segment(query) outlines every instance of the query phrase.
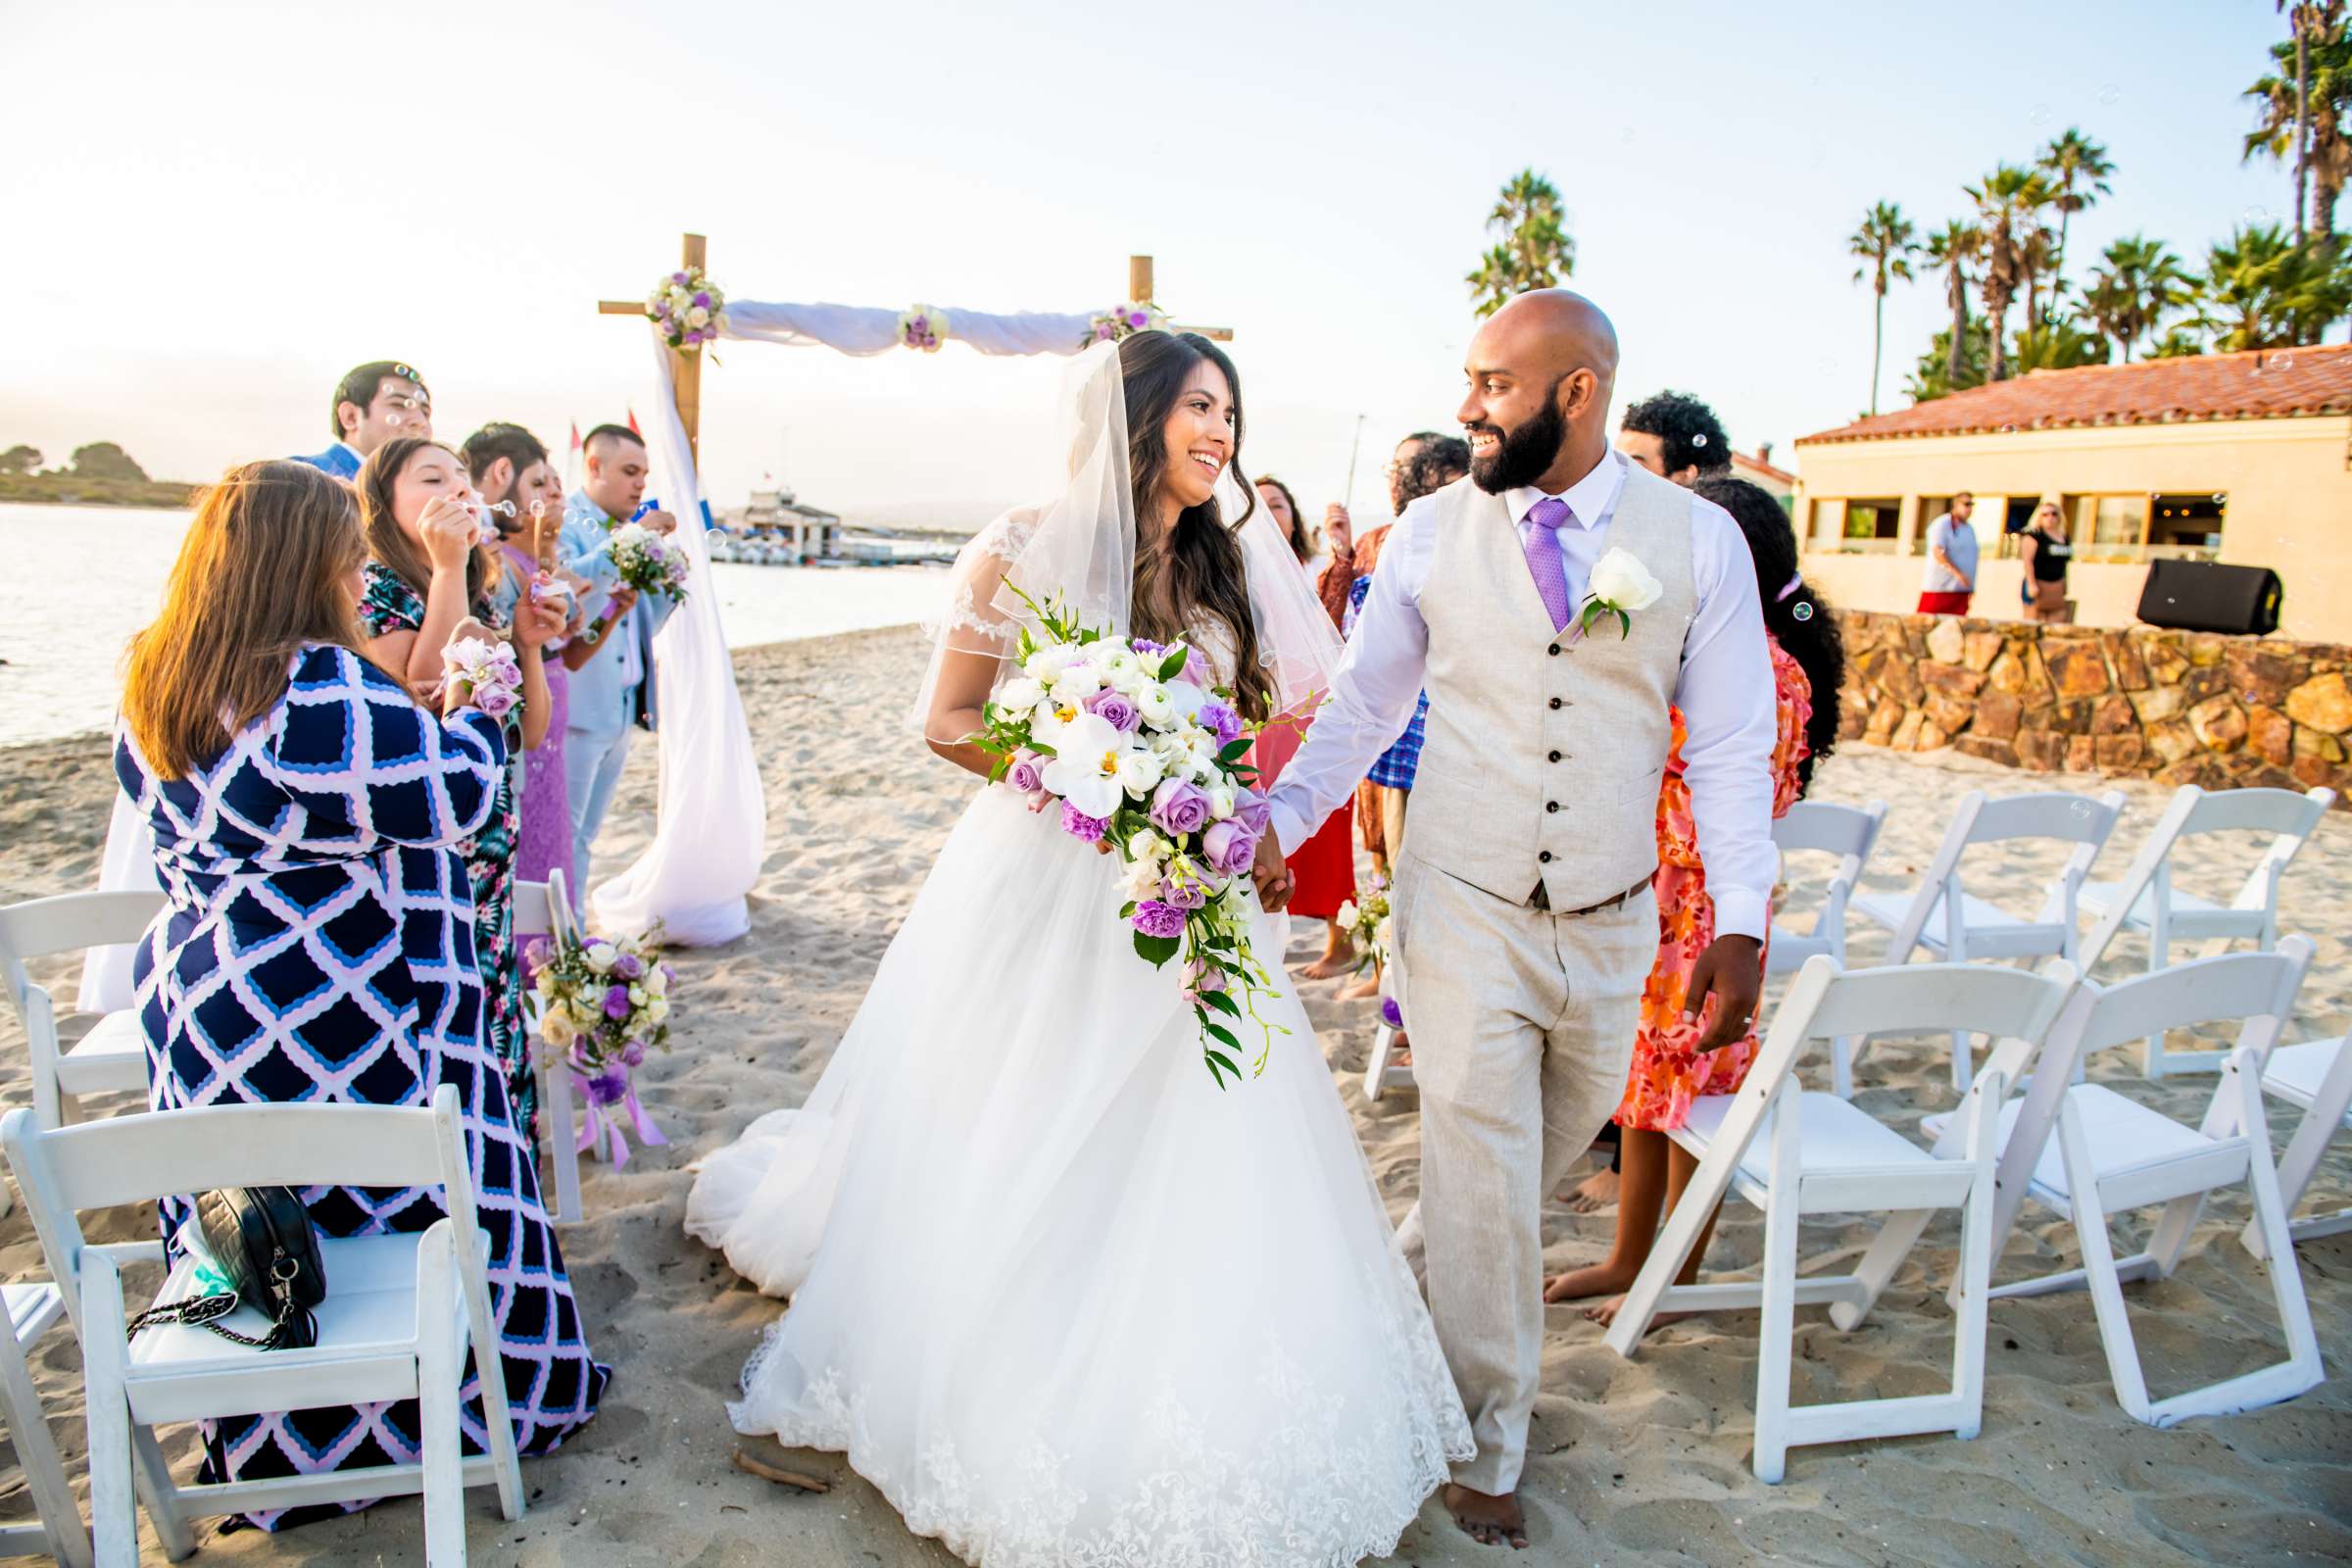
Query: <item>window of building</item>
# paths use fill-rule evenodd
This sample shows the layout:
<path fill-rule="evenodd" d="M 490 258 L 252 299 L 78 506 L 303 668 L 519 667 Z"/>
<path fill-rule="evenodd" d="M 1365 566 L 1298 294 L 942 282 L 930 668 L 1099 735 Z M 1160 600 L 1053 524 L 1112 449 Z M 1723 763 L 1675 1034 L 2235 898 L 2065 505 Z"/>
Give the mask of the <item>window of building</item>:
<path fill-rule="evenodd" d="M 2202 494 L 2161 494 L 2154 497 L 2147 537 L 2146 555 L 2150 558 L 2169 557 L 2198 560 L 2217 559 L 2221 546 L 2228 496 L 2222 493 Z"/>
<path fill-rule="evenodd" d="M 1815 547 L 1826 550 L 1836 550 L 1842 536 L 1844 506 L 1842 500 L 1827 499 L 1816 499 L 1810 502 L 1811 514 L 1810 537 Z"/>
<path fill-rule="evenodd" d="M 2063 506 L 2070 524 L 2079 562 L 2134 562 L 2143 559 L 2148 530 L 2151 497 L 2142 494 L 2077 495 L 2064 498 Z"/>
<path fill-rule="evenodd" d="M 1869 498 L 1845 500 L 1841 535 L 1837 548 L 1842 553 L 1875 554 L 1891 554 L 1895 551 L 1901 514 L 1899 498 Z"/>

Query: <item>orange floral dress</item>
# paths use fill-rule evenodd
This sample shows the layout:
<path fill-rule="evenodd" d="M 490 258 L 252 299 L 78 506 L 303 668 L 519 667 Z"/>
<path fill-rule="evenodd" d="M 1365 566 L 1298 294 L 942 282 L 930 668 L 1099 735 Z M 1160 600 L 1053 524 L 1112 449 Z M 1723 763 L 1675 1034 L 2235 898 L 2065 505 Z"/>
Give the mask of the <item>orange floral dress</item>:
<path fill-rule="evenodd" d="M 1734 1044 L 1706 1054 L 1695 1050 L 1702 1020 L 1687 1019 L 1682 1010 L 1697 958 L 1714 939 L 1714 907 L 1706 891 L 1688 787 L 1683 778 L 1684 714 L 1672 711 L 1673 744 L 1657 808 L 1659 869 L 1653 879 L 1661 930 L 1660 953 L 1643 991 L 1641 1024 L 1624 1098 L 1613 1119 L 1623 1128 L 1665 1132 L 1682 1126 L 1696 1096 L 1733 1093 L 1740 1087 L 1759 1047 L 1754 1030 Z M 1783 815 L 1798 797 L 1798 766 L 1810 751 L 1804 735 L 1812 708 L 1809 681 L 1795 660 L 1767 636 L 1774 671 L 1778 733 L 1772 759 L 1775 819 Z"/>

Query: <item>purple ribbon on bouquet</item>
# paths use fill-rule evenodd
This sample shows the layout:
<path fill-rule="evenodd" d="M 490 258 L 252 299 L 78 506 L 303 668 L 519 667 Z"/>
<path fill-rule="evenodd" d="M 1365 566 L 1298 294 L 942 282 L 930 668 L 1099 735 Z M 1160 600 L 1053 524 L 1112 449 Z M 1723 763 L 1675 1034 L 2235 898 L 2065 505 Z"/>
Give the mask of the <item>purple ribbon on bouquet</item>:
<path fill-rule="evenodd" d="M 576 1147 L 582 1153 L 608 1145 L 606 1156 L 615 1171 L 625 1166 L 631 1150 L 623 1128 L 623 1113 L 642 1147 L 665 1146 L 668 1140 L 654 1123 L 635 1091 L 630 1067 L 616 1060 L 592 1075 L 572 1067 L 574 1088 L 582 1095 L 586 1107 Z"/>

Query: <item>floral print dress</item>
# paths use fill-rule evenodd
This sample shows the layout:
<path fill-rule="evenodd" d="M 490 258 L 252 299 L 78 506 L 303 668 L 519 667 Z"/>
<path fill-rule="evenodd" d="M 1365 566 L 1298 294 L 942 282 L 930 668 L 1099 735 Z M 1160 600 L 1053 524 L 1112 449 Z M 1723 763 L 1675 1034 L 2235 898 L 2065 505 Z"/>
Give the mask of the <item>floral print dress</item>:
<path fill-rule="evenodd" d="M 1682 1127 L 1696 1096 L 1734 1093 L 1740 1086 L 1759 1047 L 1753 1026 L 1739 1042 L 1707 1054 L 1696 1050 L 1701 1021 L 1686 1017 L 1682 1011 L 1697 957 L 1715 939 L 1715 915 L 1699 855 L 1690 794 L 1683 777 L 1684 714 L 1672 711 L 1673 746 L 1657 808 L 1658 868 L 1653 880 L 1661 930 L 1660 953 L 1642 994 L 1641 1021 L 1625 1096 L 1613 1119 L 1623 1128 L 1664 1132 Z M 1797 661 L 1768 636 L 1774 678 L 1778 732 L 1772 758 L 1774 818 L 1784 815 L 1799 795 L 1799 766 L 1810 752 L 1804 733 L 1813 708 L 1809 682 Z"/>
<path fill-rule="evenodd" d="M 514 1125 L 529 1139 L 536 1134 L 536 1085 L 528 1055 L 528 1039 L 522 1020 L 519 967 L 513 931 L 516 851 L 520 841 L 521 769 L 526 753 L 521 740 L 522 708 L 518 704 L 504 723 L 509 762 L 501 774 L 493 808 L 482 829 L 457 847 L 466 863 L 475 903 L 474 920 L 480 980 L 484 998 L 482 1044 L 505 1065 Z M 360 614 L 365 634 L 371 639 L 397 631 L 421 629 L 426 607 L 422 598 L 392 570 L 376 562 L 368 563 Z M 477 600 L 470 608 L 473 615 L 502 632 L 512 621 L 491 603 Z"/>

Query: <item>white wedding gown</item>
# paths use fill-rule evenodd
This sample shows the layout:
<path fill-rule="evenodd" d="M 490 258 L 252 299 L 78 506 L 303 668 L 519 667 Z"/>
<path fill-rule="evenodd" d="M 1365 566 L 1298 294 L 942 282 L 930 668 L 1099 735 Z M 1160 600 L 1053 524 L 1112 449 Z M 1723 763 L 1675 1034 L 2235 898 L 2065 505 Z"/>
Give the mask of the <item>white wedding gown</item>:
<path fill-rule="evenodd" d="M 1003 788 L 986 788 L 956 825 L 822 1079 L 803 1109 L 771 1112 L 699 1166 L 686 1225 L 763 1290 L 792 1299 L 746 1369 L 733 1424 L 791 1446 L 840 1451 L 923 1534 L 986 1568 L 1242 1568 L 1348 1564 L 1388 1551 L 1471 1441 L 1456 1391 L 1326 1065 L 1261 914 L 1254 949 L 1279 990 L 1260 1009 L 1280 1027 L 1264 1074 L 1220 1092 L 1205 1067 L 1174 961 L 1157 971 L 1135 956 L 1118 912 L 1117 860 L 1064 834 Z"/>

